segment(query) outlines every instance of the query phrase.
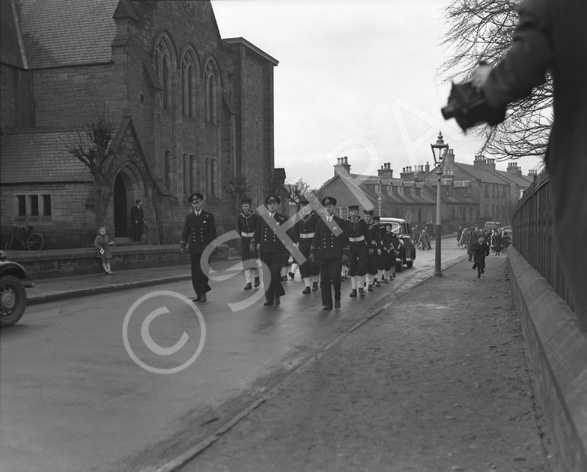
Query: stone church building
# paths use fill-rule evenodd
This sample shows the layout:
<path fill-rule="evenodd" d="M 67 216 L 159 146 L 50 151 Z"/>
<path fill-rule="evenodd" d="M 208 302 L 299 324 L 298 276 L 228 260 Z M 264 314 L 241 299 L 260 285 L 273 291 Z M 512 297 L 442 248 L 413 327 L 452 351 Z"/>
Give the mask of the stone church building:
<path fill-rule="evenodd" d="M 105 222 L 110 234 L 122 238 L 130 236 L 130 208 L 140 198 L 145 209 L 147 242 L 154 244 L 178 244 L 188 208 L 187 195 L 198 191 L 206 196 L 206 208 L 215 214 L 220 232 L 233 229 L 238 197 L 228 183 L 242 178 L 252 185 L 248 193 L 259 205 L 274 173 L 273 74 L 278 61 L 243 38 L 221 39 L 210 0 L 1 0 L 0 68 L 1 92 L 0 202 L 1 236 L 4 241 L 13 223 L 32 225 L 45 236 L 47 249 L 87 246 L 95 234 L 93 174 L 67 150 L 82 134 L 87 117 L 100 111 L 115 124 L 104 171 L 112 193 Z"/>

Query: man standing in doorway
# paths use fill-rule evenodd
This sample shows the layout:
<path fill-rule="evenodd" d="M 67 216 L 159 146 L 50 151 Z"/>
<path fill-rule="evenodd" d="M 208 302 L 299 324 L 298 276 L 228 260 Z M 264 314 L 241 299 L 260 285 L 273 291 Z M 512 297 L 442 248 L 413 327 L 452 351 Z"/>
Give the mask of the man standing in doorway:
<path fill-rule="evenodd" d="M 195 193 L 189 196 L 188 200 L 191 204 L 191 211 L 186 217 L 186 221 L 184 226 L 180 248 L 181 255 L 185 253 L 186 244 L 188 244 L 191 258 L 191 266 L 192 284 L 197 297 L 192 301 L 199 302 L 206 302 L 207 298 L 206 293 L 212 289 L 208 284 L 208 277 L 203 271 L 201 265 L 201 258 L 202 254 L 206 248 L 211 243 L 215 245 L 215 241 L 217 234 L 214 215 L 202 209 L 204 198 L 202 194 Z"/>
<path fill-rule="evenodd" d="M 133 238 L 135 242 L 141 242 L 144 229 L 145 218 L 144 217 L 144 211 L 142 207 L 142 202 L 139 198 L 135 203 L 131 210 L 131 227 Z"/>

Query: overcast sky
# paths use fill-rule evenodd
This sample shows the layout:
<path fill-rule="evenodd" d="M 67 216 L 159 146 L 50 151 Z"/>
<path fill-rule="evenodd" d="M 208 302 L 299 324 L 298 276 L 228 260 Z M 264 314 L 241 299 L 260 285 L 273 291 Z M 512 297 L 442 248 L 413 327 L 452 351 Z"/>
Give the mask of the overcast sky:
<path fill-rule="evenodd" d="M 438 69 L 449 52 L 441 44 L 447 26 L 442 13 L 450 0 L 212 0 L 221 37 L 243 37 L 279 61 L 275 71 L 275 167 L 285 167 L 288 183 L 300 178 L 316 188 L 332 176 L 337 156 L 348 156 L 353 172 L 375 175 L 383 163 L 390 162 L 395 176 L 405 167 L 433 163 L 430 147 L 440 130 L 455 153 L 457 162 L 471 163 L 481 143 L 462 133 L 454 120 L 444 121 L 439 109 L 445 105 L 450 87 Z M 525 174 L 540 164 L 539 159 L 518 160 Z M 507 162 L 497 162 L 498 169 L 506 170 Z"/>

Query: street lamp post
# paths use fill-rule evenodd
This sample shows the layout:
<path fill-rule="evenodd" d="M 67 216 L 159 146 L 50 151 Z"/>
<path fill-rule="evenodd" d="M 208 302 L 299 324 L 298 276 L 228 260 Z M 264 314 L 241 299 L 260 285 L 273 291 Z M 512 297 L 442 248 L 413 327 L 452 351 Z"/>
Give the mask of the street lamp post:
<path fill-rule="evenodd" d="M 444 143 L 441 132 L 440 131 L 437 140 L 435 144 L 431 144 L 436 170 L 435 172 L 437 176 L 437 193 L 436 214 L 435 263 L 435 270 L 434 275 L 441 278 L 443 275 L 441 269 L 441 212 L 440 208 L 441 202 L 441 179 L 444 172 L 444 159 L 448 150 L 448 144 Z"/>
<path fill-rule="evenodd" d="M 380 193 L 377 200 L 378 208 L 378 216 L 381 217 L 381 211 L 383 200 L 381 195 Z"/>

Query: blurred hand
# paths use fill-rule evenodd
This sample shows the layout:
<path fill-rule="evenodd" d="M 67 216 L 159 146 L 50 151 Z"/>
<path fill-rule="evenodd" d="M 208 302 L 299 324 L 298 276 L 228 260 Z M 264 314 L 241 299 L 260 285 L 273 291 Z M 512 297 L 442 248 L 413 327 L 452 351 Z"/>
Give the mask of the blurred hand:
<path fill-rule="evenodd" d="M 369 247 L 368 252 L 371 256 L 374 252 L 375 251 L 371 248 L 370 249 Z"/>
<path fill-rule="evenodd" d="M 485 84 L 492 69 L 492 67 L 488 65 L 480 65 L 475 68 L 472 74 L 471 81 L 473 86 L 479 91 Z"/>
<path fill-rule="evenodd" d="M 382 254 L 381 249 L 377 249 L 377 254 L 380 255 Z"/>
<path fill-rule="evenodd" d="M 256 248 L 254 243 L 250 243 L 249 247 L 249 251 L 254 254 L 256 252 Z"/>
<path fill-rule="evenodd" d="M 181 255 L 185 254 L 185 248 L 186 247 L 182 246 L 180 248 L 180 253 Z"/>

